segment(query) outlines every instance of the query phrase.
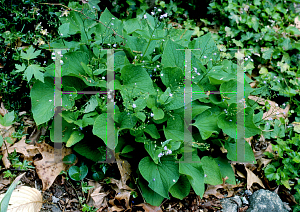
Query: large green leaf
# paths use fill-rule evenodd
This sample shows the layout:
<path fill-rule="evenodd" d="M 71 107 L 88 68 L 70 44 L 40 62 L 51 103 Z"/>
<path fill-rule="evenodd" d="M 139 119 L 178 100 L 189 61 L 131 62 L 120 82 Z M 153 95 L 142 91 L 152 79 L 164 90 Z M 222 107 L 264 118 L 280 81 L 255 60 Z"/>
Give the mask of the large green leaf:
<path fill-rule="evenodd" d="M 107 113 L 101 113 L 96 119 L 93 128 L 93 134 L 97 136 L 102 139 L 107 146 L 111 149 L 115 149 L 115 148 L 117 145 L 118 141 L 118 137 L 117 135 L 119 131 L 114 127 L 114 129 L 112 130 L 107 129 Z M 111 139 L 112 136 L 115 136 L 115 144 L 108 143 L 108 139 Z"/>
<path fill-rule="evenodd" d="M 213 114 L 210 110 L 206 110 L 200 114 L 195 118 L 195 123 L 191 125 L 198 127 L 197 128 L 199 129 L 202 139 L 205 140 L 209 138 L 212 134 L 213 133 L 219 133 L 219 130 L 217 122 L 218 114 L 214 113 Z"/>
<path fill-rule="evenodd" d="M 164 67 L 177 67 L 181 69 L 182 70 L 184 70 L 184 68 L 185 54 L 183 50 L 178 50 L 180 49 L 184 49 L 184 47 L 174 42 L 169 39 L 166 44 L 163 53 L 161 62 Z"/>
<path fill-rule="evenodd" d="M 252 108 L 248 107 L 245 110 L 245 138 L 249 138 L 250 137 L 261 133 L 261 129 L 259 128 L 255 125 L 253 120 L 254 116 L 254 112 Z"/>
<path fill-rule="evenodd" d="M 179 178 L 178 165 L 178 163 L 175 163 L 175 159 L 171 156 L 164 156 L 160 159 L 161 163 L 162 164 L 155 164 L 152 159 L 148 156 L 147 156 L 140 161 L 139 166 L 139 170 L 142 175 L 148 182 L 148 186 L 157 193 L 162 196 L 169 199 L 169 189 L 176 183 Z"/>
<path fill-rule="evenodd" d="M 79 75 L 81 75 L 85 76 L 86 74 L 84 69 L 81 65 L 81 62 L 87 64 L 89 63 L 89 59 L 87 54 L 85 52 L 77 51 L 75 52 L 69 52 L 65 54 L 64 53 L 63 59 L 62 59 L 64 63 L 62 67 L 62 76 L 75 76 L 79 78 L 83 78 Z"/>
<path fill-rule="evenodd" d="M 227 154 L 227 158 L 232 161 L 237 161 L 237 144 L 235 143 L 230 143 L 226 142 L 225 144 L 225 148 L 226 148 L 228 152 Z M 255 159 L 253 151 L 251 147 L 248 142 L 244 141 L 245 143 L 245 161 L 249 162 L 254 162 L 255 165 L 256 163 L 256 159 Z M 244 161 L 240 161 L 243 162 L 245 162 Z"/>
<path fill-rule="evenodd" d="M 228 160 L 224 159 L 225 158 L 217 157 L 219 158 L 215 158 L 215 160 L 218 164 L 219 167 L 221 171 L 222 178 L 225 178 L 227 175 L 228 179 L 225 181 L 228 183 L 234 185 L 236 185 L 236 181 L 235 174 Z"/>
<path fill-rule="evenodd" d="M 54 84 L 54 80 L 50 78 L 45 78 L 45 82 L 43 83 L 39 81 L 36 82 L 33 86 L 30 92 L 31 101 L 33 117 L 37 125 L 39 125 L 48 121 L 54 116 L 54 92 L 53 88 Z"/>
<path fill-rule="evenodd" d="M 180 175 L 180 177 L 178 181 L 170 188 L 170 192 L 172 196 L 181 200 L 187 196 L 189 196 L 188 195 L 190 191 L 191 186 L 187 177 L 188 176 L 182 175 Z"/>
<path fill-rule="evenodd" d="M 167 125 L 166 129 L 163 125 L 164 129 L 164 132 L 166 139 L 171 139 L 175 141 L 183 141 L 184 139 L 184 121 L 180 115 L 176 114 L 175 113 L 173 118 L 171 118 L 167 121 Z M 174 121 L 173 119 L 174 118 Z"/>
<path fill-rule="evenodd" d="M 161 79 L 163 83 L 166 87 L 171 87 L 171 90 L 179 85 L 179 83 L 183 81 L 184 77 L 183 71 L 180 68 L 176 67 L 167 67 L 163 69 L 161 73 Z"/>
<path fill-rule="evenodd" d="M 142 94 L 144 93 L 148 93 L 150 95 L 155 93 L 154 86 L 153 88 L 153 83 L 150 77 L 147 73 L 145 69 L 140 66 L 135 66 L 131 64 L 132 65 L 127 65 L 122 68 L 121 73 L 121 78 L 123 81 L 123 88 L 121 92 L 122 96 L 123 96 L 126 92 L 130 94 L 132 98 L 137 97 Z"/>
<path fill-rule="evenodd" d="M 138 183 L 142 191 L 142 194 L 146 201 L 148 203 L 154 206 L 158 206 L 163 202 L 164 198 L 164 197 L 160 195 L 156 192 L 149 188 L 147 184 L 148 184 L 146 180 L 141 177 L 138 178 Z"/>
<path fill-rule="evenodd" d="M 204 193 L 205 188 L 204 181 L 204 171 L 203 171 L 201 163 L 186 163 L 182 162 L 184 163 L 179 163 L 179 173 L 182 174 L 186 175 L 196 194 L 201 196 L 200 197 L 202 198 Z M 192 154 L 192 160 L 195 161 L 200 161 L 200 157 L 196 154 L 195 150 Z M 181 158 L 180 161 L 183 161 L 184 158 Z"/>
<path fill-rule="evenodd" d="M 115 31 L 118 35 L 123 35 L 122 30 L 123 32 L 123 26 L 122 21 L 119 20 L 119 19 L 112 15 L 110 11 L 106 8 L 105 9 L 103 13 L 102 13 L 100 17 L 100 21 L 105 24 L 107 27 L 103 26 L 104 28 L 104 32 L 103 30 L 101 34 L 104 43 L 109 43 L 109 44 L 123 41 L 123 39 L 118 36 L 111 36 L 114 32 Z M 106 28 L 109 27 L 110 28 L 112 28 L 114 31 L 110 29 Z"/>
<path fill-rule="evenodd" d="M 195 56 L 199 59 L 203 65 L 207 64 L 210 59 L 214 60 L 215 61 L 219 60 L 220 56 L 220 54 L 216 44 L 212 37 L 211 33 L 210 32 L 198 38 L 197 37 L 196 42 L 190 42 L 189 46 L 187 46 L 191 49 L 200 49 L 198 50 L 192 51 Z"/>
<path fill-rule="evenodd" d="M 147 125 L 144 131 L 149 134 L 152 138 L 157 139 L 161 138 L 160 137 L 160 133 L 159 135 L 157 128 L 156 127 L 156 125 L 152 124 L 148 124 L 150 125 Z"/>
<path fill-rule="evenodd" d="M 219 167 L 217 163 L 214 158 L 213 158 L 209 156 L 205 156 L 201 158 L 201 161 L 202 167 L 206 176 L 204 179 L 204 182 L 208 184 L 215 185 L 221 184 L 223 183 L 222 178 L 221 172 Z"/>

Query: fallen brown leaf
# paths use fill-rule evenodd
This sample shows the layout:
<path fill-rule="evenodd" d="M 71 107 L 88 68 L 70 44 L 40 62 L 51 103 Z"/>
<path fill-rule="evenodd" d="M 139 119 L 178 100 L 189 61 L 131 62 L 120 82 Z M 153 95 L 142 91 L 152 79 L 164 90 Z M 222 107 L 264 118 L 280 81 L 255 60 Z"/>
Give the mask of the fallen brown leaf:
<path fill-rule="evenodd" d="M 53 160 L 56 159 L 54 153 L 54 148 L 51 146 L 45 143 L 45 141 L 42 143 L 37 143 L 36 146 L 37 146 L 39 151 L 42 155 L 43 159 L 38 161 L 34 161 L 34 165 L 36 166 L 36 171 L 39 177 L 42 181 L 43 187 L 43 191 L 44 191 L 50 188 L 56 178 L 60 173 L 62 171 L 67 171 L 72 164 L 68 165 L 62 162 L 62 159 L 67 155 L 71 154 L 72 150 L 63 146 L 62 151 L 62 156 L 58 155 L 59 159 L 57 163 Z M 78 160 L 76 160 L 75 165 L 77 161 Z"/>
<path fill-rule="evenodd" d="M 265 105 L 265 102 L 268 101 L 270 105 L 270 109 L 266 112 L 263 114 L 263 118 L 261 119 L 268 120 L 270 118 L 275 119 L 279 119 L 280 117 L 287 118 L 289 109 L 290 109 L 290 105 L 289 104 L 283 109 L 278 106 L 276 106 L 276 102 L 264 99 L 259 97 L 253 96 L 249 96 L 248 98 L 253 100 L 257 102 L 262 105 Z"/>
<path fill-rule="evenodd" d="M 245 166 L 245 168 L 247 172 L 247 189 L 249 190 L 251 187 L 253 183 L 257 183 L 264 188 L 265 188 L 265 187 L 260 179 L 250 170 Z"/>
<path fill-rule="evenodd" d="M 157 206 L 153 206 L 147 203 L 142 203 L 135 206 L 139 206 L 144 207 L 142 208 L 146 211 L 144 212 L 162 212 L 161 208 Z"/>

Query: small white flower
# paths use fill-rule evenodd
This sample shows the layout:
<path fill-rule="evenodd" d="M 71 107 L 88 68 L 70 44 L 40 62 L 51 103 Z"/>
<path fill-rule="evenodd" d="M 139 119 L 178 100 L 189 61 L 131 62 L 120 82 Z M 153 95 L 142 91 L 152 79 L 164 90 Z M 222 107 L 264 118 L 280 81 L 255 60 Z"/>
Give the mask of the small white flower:
<path fill-rule="evenodd" d="M 158 64 L 157 67 L 160 67 Z"/>
<path fill-rule="evenodd" d="M 247 57 L 250 59 L 250 56 Z"/>
<path fill-rule="evenodd" d="M 270 118 L 268 120 L 272 121 L 274 119 Z"/>
<path fill-rule="evenodd" d="M 197 72 L 197 68 L 195 66 L 194 68 L 195 72 Z"/>
<path fill-rule="evenodd" d="M 92 7 L 95 8 L 95 6 Z"/>
<path fill-rule="evenodd" d="M 151 15 L 155 15 L 155 13 L 153 12 L 151 12 Z"/>
<path fill-rule="evenodd" d="M 207 177 L 206 173 L 204 176 L 205 177 Z"/>
<path fill-rule="evenodd" d="M 113 97 L 110 95 L 108 95 L 108 98 L 111 99 Z"/>
<path fill-rule="evenodd" d="M 276 115 L 279 115 L 279 112 L 276 112 Z"/>
<path fill-rule="evenodd" d="M 212 59 L 209 60 L 212 61 Z"/>
<path fill-rule="evenodd" d="M 251 59 L 251 62 L 253 62 L 253 59 Z"/>
<path fill-rule="evenodd" d="M 163 74 L 160 75 L 163 76 Z"/>
<path fill-rule="evenodd" d="M 144 18 L 145 19 L 147 19 L 147 15 L 145 13 Z"/>
<path fill-rule="evenodd" d="M 149 115 L 152 117 L 155 115 L 152 113 Z"/>
<path fill-rule="evenodd" d="M 215 55 L 216 55 L 216 53 L 212 54 Z"/>
<path fill-rule="evenodd" d="M 278 107 L 278 104 L 276 102 L 275 106 Z"/>
<path fill-rule="evenodd" d="M 231 122 L 232 122 L 232 120 L 228 120 Z"/>
<path fill-rule="evenodd" d="M 112 21 L 113 20 L 116 18 L 112 17 Z"/>
<path fill-rule="evenodd" d="M 266 123 L 267 127 L 269 124 L 270 123 Z"/>
<path fill-rule="evenodd" d="M 278 76 L 274 76 L 274 79 L 278 78 L 276 77 Z"/>
<path fill-rule="evenodd" d="M 164 150 L 167 150 L 168 149 L 166 145 L 164 148 Z"/>
<path fill-rule="evenodd" d="M 155 178 L 153 178 L 153 181 L 155 181 Z"/>
<path fill-rule="evenodd" d="M 52 102 L 52 100 L 49 100 L 49 102 Z"/>
<path fill-rule="evenodd" d="M 287 104 L 284 103 L 281 105 L 285 106 Z"/>
<path fill-rule="evenodd" d="M 170 154 L 173 152 L 170 150 L 168 150 L 167 153 Z"/>
<path fill-rule="evenodd" d="M 204 58 L 207 58 L 205 55 Z"/>
<path fill-rule="evenodd" d="M 159 12 L 161 12 L 161 9 L 158 9 Z"/>
<path fill-rule="evenodd" d="M 136 108 L 136 104 L 133 104 L 132 107 L 135 108 Z"/>
<path fill-rule="evenodd" d="M 102 79 L 105 79 L 105 77 L 102 77 Z"/>
<path fill-rule="evenodd" d="M 248 59 L 249 58 L 245 58 L 246 62 Z"/>
<path fill-rule="evenodd" d="M 174 95 L 170 93 L 169 96 L 172 97 Z"/>
<path fill-rule="evenodd" d="M 111 25 L 114 25 L 112 22 Z"/>
<path fill-rule="evenodd" d="M 161 154 L 160 152 L 158 155 L 159 158 L 163 156 L 162 152 Z"/>
<path fill-rule="evenodd" d="M 197 73 L 197 75 L 200 75 L 200 73 Z"/>
<path fill-rule="evenodd" d="M 264 84 L 266 84 L 266 81 L 264 81 Z"/>
<path fill-rule="evenodd" d="M 116 47 L 116 44 L 114 44 L 113 47 Z"/>
<path fill-rule="evenodd" d="M 279 82 L 280 82 L 280 80 L 276 80 Z"/>

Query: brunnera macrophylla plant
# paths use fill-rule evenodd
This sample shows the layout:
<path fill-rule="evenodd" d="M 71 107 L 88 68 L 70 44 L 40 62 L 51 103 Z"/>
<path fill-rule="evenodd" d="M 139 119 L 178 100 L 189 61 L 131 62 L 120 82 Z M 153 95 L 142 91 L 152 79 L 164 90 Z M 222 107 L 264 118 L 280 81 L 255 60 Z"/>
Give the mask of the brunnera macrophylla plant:
<path fill-rule="evenodd" d="M 62 94 L 62 142 L 71 147 L 78 153 L 95 162 L 103 159 L 103 146 L 107 144 L 107 136 L 115 136 L 115 152 L 128 159 L 133 167 L 137 167 L 133 174 L 145 200 L 149 203 L 157 206 L 166 198 L 170 198 L 169 194 L 181 200 L 188 195 L 191 187 L 202 197 L 205 190 L 205 184 L 217 185 L 223 183 L 222 179 L 228 176 L 227 183 L 235 184 L 235 175 L 228 161 L 236 161 L 236 111 L 237 103 L 236 94 L 230 92 L 235 91 L 237 86 L 237 66 L 235 61 L 221 59 L 219 51 L 210 33 L 191 40 L 192 30 L 171 29 L 166 23 L 167 14 L 162 11 L 155 10 L 151 15 L 147 13 L 132 19 L 120 21 L 106 9 L 98 18 L 98 9 L 89 3 L 81 5 L 77 2 L 69 2 L 68 11 L 64 15 L 57 13 L 62 23 L 59 28 L 61 37 L 49 44 L 51 48 L 62 49 L 66 48 L 70 50 L 61 50 L 62 60 L 62 90 L 75 92 L 71 94 Z M 54 62 L 43 71 L 43 78 L 37 78 L 31 90 L 32 113 L 37 125 L 46 124 L 52 125 L 49 138 L 54 142 L 54 123 L 52 119 L 54 115 L 54 93 L 53 89 L 54 77 Z M 187 127 L 184 120 L 184 101 L 185 55 L 180 49 L 199 49 L 192 52 L 191 63 L 191 73 L 193 93 L 192 102 L 192 115 L 193 123 L 189 123 L 194 129 L 192 145 L 192 159 L 200 163 L 175 163 L 183 160 L 184 146 L 184 132 Z M 252 81 L 245 77 L 245 138 L 262 133 L 259 125 L 254 121 L 257 104 L 247 98 L 253 90 L 248 83 Z M 108 133 L 106 121 L 108 104 L 112 104 L 113 93 L 90 95 L 80 94 L 76 91 L 103 91 L 115 89 L 114 100 L 114 131 Z M 114 84 L 107 84 L 106 78 L 107 62 L 107 48 L 114 49 L 114 67 L 115 75 Z M 227 153 L 214 157 L 208 153 L 210 145 L 226 148 Z M 245 161 L 256 161 L 250 145 L 245 141 Z M 207 91 L 219 91 L 220 94 L 208 94 Z M 40 48 L 50 48 L 45 45 Z"/>

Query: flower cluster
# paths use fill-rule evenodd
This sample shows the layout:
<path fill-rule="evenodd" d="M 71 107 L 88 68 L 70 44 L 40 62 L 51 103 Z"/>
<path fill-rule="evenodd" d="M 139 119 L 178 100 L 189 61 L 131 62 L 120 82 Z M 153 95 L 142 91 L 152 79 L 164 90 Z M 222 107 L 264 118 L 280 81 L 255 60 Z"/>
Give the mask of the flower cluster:
<path fill-rule="evenodd" d="M 159 158 L 163 156 L 163 155 L 167 155 L 172 153 L 172 150 L 168 149 L 166 145 L 164 148 L 164 150 L 167 150 L 164 152 L 162 152 L 158 154 L 158 156 Z"/>

